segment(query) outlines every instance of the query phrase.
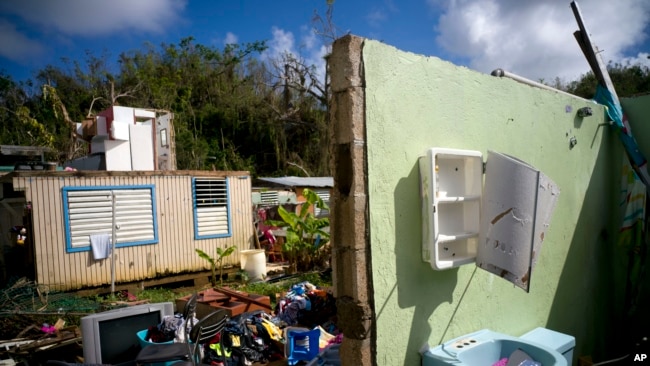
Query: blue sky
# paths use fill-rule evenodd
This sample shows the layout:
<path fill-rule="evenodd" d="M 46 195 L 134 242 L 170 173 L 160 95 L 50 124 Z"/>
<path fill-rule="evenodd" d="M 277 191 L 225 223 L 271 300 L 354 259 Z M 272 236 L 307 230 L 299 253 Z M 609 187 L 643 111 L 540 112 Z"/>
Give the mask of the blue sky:
<path fill-rule="evenodd" d="M 115 62 L 120 53 L 142 47 L 146 41 L 159 46 L 162 42 L 176 44 L 184 37 L 193 36 L 198 43 L 219 48 L 230 42 L 240 43 L 266 40 L 269 48 L 263 58 L 270 59 L 284 52 L 291 52 L 320 67 L 326 49 L 323 38 L 314 35 L 314 11 L 324 17 L 327 9 L 326 0 L 260 0 L 238 1 L 160 0 L 19 0 L 0 1 L 0 68 L 17 80 L 33 78 L 34 73 L 48 64 L 61 65 L 62 58 L 83 63 L 87 50 L 100 57 L 106 51 L 109 61 Z M 534 80 L 560 78 L 571 81 L 588 71 L 588 66 L 572 34 L 577 25 L 570 8 L 570 0 L 402 0 L 354 1 L 335 0 L 333 18 L 339 36 L 348 33 L 378 40 L 406 51 L 436 57 L 486 73 L 501 68 Z M 650 0 L 581 0 L 579 4 L 588 28 L 605 61 L 642 63 L 650 66 Z"/>

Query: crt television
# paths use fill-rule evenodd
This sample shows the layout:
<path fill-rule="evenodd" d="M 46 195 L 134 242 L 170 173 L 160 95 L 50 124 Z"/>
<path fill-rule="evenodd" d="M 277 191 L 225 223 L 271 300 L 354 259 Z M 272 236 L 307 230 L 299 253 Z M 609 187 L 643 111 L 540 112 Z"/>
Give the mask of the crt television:
<path fill-rule="evenodd" d="M 101 364 L 124 365 L 133 364 L 140 347 L 136 333 L 151 326 L 158 325 L 162 320 L 164 316 L 175 314 L 172 302 L 145 304 L 115 309 L 82 317 L 80 322 L 82 335 L 84 364 Z"/>

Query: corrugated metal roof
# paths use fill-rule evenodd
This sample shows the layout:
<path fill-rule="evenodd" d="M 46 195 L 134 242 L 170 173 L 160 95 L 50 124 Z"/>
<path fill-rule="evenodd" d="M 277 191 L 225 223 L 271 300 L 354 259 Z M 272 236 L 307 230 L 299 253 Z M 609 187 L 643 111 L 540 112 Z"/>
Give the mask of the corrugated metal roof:
<path fill-rule="evenodd" d="M 286 176 L 288 177 L 266 178 L 258 178 L 258 180 L 271 183 L 278 185 L 294 187 L 317 187 L 332 188 L 334 184 L 333 183 L 333 177 L 304 177 Z"/>
<path fill-rule="evenodd" d="M 53 152 L 54 150 L 48 147 L 32 146 L 7 145 L 6 145 L 0 145 L 0 154 L 7 155 L 33 156 L 39 156 L 46 152 Z"/>

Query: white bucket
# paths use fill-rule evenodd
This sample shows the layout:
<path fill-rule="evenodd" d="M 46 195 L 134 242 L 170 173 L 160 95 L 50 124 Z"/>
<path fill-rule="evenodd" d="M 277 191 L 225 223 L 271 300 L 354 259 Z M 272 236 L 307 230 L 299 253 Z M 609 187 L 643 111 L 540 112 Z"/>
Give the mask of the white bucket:
<path fill-rule="evenodd" d="M 247 272 L 248 276 L 248 280 L 253 282 L 258 281 L 264 280 L 266 276 L 266 257 L 265 250 L 261 249 L 257 249 L 255 250 L 244 250 L 240 251 L 241 257 L 241 268 Z"/>

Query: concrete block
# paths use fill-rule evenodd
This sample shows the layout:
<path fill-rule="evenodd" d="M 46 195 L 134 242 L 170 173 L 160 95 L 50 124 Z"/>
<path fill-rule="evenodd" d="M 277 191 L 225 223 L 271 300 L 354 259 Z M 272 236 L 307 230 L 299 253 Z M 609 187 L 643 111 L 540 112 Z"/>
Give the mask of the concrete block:
<path fill-rule="evenodd" d="M 362 86 L 364 81 L 362 76 L 363 68 L 363 64 L 361 54 L 364 39 L 360 37 L 351 35 L 347 35 L 338 39 L 333 43 L 331 55 L 329 59 L 330 67 L 332 71 L 331 76 L 331 86 L 334 93 L 348 88 Z"/>
<path fill-rule="evenodd" d="M 373 359 L 371 340 L 367 339 L 360 340 L 358 339 L 345 338 L 339 349 L 339 354 L 342 365 L 371 365 L 376 364 Z"/>
<path fill-rule="evenodd" d="M 333 136 L 335 143 L 351 143 L 355 140 L 365 140 L 365 101 L 364 96 L 365 90 L 361 88 L 351 88 L 341 92 L 333 94 L 333 100 L 331 112 Z"/>

